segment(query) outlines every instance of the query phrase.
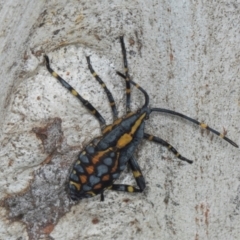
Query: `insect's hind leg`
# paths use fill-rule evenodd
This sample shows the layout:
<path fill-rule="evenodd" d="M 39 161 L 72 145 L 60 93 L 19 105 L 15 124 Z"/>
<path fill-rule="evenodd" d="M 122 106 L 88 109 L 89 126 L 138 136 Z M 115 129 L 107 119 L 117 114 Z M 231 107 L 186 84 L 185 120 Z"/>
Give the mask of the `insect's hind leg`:
<path fill-rule="evenodd" d="M 135 179 L 137 184 L 138 188 L 135 187 L 131 185 L 121 184 L 113 184 L 110 189 L 113 190 L 117 191 L 132 192 L 143 192 L 146 186 L 144 177 L 143 176 L 139 165 L 138 164 L 137 160 L 132 156 L 129 160 L 128 163 Z"/>
<path fill-rule="evenodd" d="M 183 161 L 185 161 L 191 164 L 193 163 L 193 161 L 188 159 L 184 157 L 180 154 L 177 151 L 174 147 L 164 140 L 155 136 L 147 134 L 148 133 L 144 133 L 144 138 L 150 141 L 152 141 L 162 145 L 168 148 L 168 150 L 175 154 L 176 157 Z"/>
<path fill-rule="evenodd" d="M 145 180 L 143 176 L 139 165 L 137 161 L 133 155 L 128 162 L 128 166 L 129 165 L 131 169 L 136 182 L 140 190 L 143 191 L 145 189 L 146 185 Z"/>
<path fill-rule="evenodd" d="M 108 189 L 112 190 L 117 191 L 130 192 L 128 193 L 137 192 L 141 192 L 143 191 L 133 186 L 125 184 L 114 184 L 111 186 L 112 187 Z"/>
<path fill-rule="evenodd" d="M 89 102 L 85 99 L 69 84 L 62 78 L 50 67 L 50 63 L 49 59 L 47 55 L 44 56 L 46 62 L 46 66 L 50 74 L 58 80 L 62 85 L 64 87 L 70 91 L 74 96 L 78 98 L 83 105 L 90 111 L 90 113 L 96 117 L 100 124 L 102 130 L 106 125 L 106 123 L 104 119 L 98 111 L 92 106 L 90 102 Z"/>
<path fill-rule="evenodd" d="M 118 113 L 117 111 L 115 102 L 113 97 L 111 93 L 102 80 L 94 70 L 92 66 L 90 61 L 90 57 L 88 57 L 90 56 L 86 57 L 88 65 L 88 67 L 90 71 L 95 78 L 102 87 L 104 90 L 108 98 L 112 111 L 114 120 L 118 118 Z"/>

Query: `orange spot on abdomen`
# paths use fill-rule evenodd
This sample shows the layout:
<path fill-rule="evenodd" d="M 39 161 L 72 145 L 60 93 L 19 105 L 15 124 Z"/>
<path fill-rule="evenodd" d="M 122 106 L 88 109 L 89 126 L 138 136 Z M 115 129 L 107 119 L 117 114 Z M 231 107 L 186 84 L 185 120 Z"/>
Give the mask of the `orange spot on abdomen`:
<path fill-rule="evenodd" d="M 94 171 L 94 166 L 90 166 L 86 167 L 86 169 L 87 173 L 88 171 L 88 174 L 92 174 Z"/>
<path fill-rule="evenodd" d="M 105 175 L 104 177 L 103 175 L 102 181 L 107 181 L 111 178 L 110 177 L 109 175 Z"/>
<path fill-rule="evenodd" d="M 85 175 L 80 175 L 81 184 L 82 183 L 86 183 L 87 179 L 87 176 Z"/>
<path fill-rule="evenodd" d="M 100 183 L 96 185 L 92 188 L 95 189 L 100 189 L 102 186 L 102 184 Z"/>
<path fill-rule="evenodd" d="M 97 164 L 98 163 L 100 159 L 99 155 L 97 155 L 92 158 L 92 162 L 93 164 Z"/>

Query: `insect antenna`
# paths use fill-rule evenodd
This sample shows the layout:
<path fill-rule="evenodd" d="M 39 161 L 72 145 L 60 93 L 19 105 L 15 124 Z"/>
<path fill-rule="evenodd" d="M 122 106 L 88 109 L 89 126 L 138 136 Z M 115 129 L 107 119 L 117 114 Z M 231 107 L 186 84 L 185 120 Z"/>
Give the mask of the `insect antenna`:
<path fill-rule="evenodd" d="M 145 102 L 142 108 L 147 107 L 148 107 L 149 101 L 149 96 L 145 90 L 143 88 L 133 81 L 129 79 L 128 81 L 137 88 L 144 94 L 145 98 Z M 118 75 L 126 80 L 127 78 L 126 76 L 118 71 L 115 72 L 118 74 Z"/>
<path fill-rule="evenodd" d="M 195 124 L 200 126 L 202 129 L 206 129 L 218 136 L 222 138 L 226 141 L 232 145 L 237 148 L 240 147 L 237 144 L 228 138 L 223 134 L 217 131 L 210 127 L 206 124 L 202 122 L 200 122 L 185 115 L 171 110 L 160 108 L 150 108 L 151 112 L 158 112 L 171 114 L 177 116 L 178 116 L 191 122 Z"/>

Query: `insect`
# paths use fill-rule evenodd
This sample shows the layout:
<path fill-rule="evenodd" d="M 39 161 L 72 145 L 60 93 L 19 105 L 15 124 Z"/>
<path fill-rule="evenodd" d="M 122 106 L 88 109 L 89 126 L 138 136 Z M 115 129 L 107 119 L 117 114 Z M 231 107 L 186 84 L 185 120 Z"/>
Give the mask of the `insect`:
<path fill-rule="evenodd" d="M 126 116 L 119 118 L 113 96 L 103 81 L 94 70 L 90 61 L 90 56 L 86 57 L 89 70 L 104 90 L 108 98 L 111 107 L 114 120 L 112 124 L 106 125 L 105 120 L 98 111 L 73 88 L 50 67 L 49 57 L 45 55 L 46 66 L 48 71 L 84 105 L 90 112 L 90 113 L 96 117 L 100 124 L 102 135 L 92 140 L 79 154 L 77 159 L 73 164 L 69 178 L 68 187 L 70 196 L 72 200 L 77 200 L 94 196 L 100 193 L 102 202 L 104 199 L 104 191 L 108 189 L 112 190 L 128 192 L 142 192 L 146 184 L 139 165 L 134 156 L 134 151 L 143 138 L 167 147 L 171 152 L 175 154 L 178 159 L 185 161 L 191 164 L 192 161 L 179 154 L 175 148 L 163 139 L 144 132 L 145 124 L 145 120 L 147 120 L 152 112 L 158 112 L 165 113 L 180 117 L 200 126 L 202 129 L 206 129 L 222 138 L 235 147 L 239 146 L 224 135 L 213 129 L 207 125 L 180 113 L 171 110 L 160 108 L 149 108 L 149 97 L 146 91 L 131 79 L 129 75 L 126 49 L 123 36 L 120 40 L 123 58 L 123 62 L 125 70 L 124 74 L 120 72 L 116 72 L 119 76 L 125 80 L 126 86 Z M 140 109 L 135 112 L 131 112 L 130 104 L 131 84 L 142 92 L 145 98 L 145 103 Z M 124 184 L 114 184 L 115 180 L 119 178 L 120 173 L 124 170 L 128 164 L 135 179 L 138 187 Z"/>

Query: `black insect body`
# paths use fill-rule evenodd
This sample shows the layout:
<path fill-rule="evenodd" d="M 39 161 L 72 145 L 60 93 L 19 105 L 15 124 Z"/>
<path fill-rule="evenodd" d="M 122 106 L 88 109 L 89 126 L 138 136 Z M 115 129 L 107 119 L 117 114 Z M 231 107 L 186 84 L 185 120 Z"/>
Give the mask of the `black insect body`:
<path fill-rule="evenodd" d="M 83 104 L 98 120 L 100 124 L 102 132 L 102 136 L 91 141 L 80 153 L 77 159 L 73 165 L 69 180 L 69 187 L 70 197 L 74 200 L 91 197 L 101 193 L 101 200 L 104 200 L 103 193 L 106 189 L 129 192 L 142 192 L 145 187 L 145 181 L 137 161 L 133 155 L 136 148 L 143 138 L 160 144 L 166 147 L 172 152 L 181 160 L 191 163 L 193 162 L 180 155 L 174 147 L 162 139 L 144 132 L 145 121 L 149 116 L 151 112 L 159 112 L 171 114 L 185 119 L 198 125 L 203 129 L 207 129 L 225 140 L 237 148 L 239 146 L 224 135 L 207 126 L 205 123 L 201 123 L 180 113 L 166 109 L 158 108 L 148 108 L 149 96 L 140 86 L 130 79 L 128 71 L 128 65 L 126 55 L 126 51 L 123 37 L 119 37 L 121 45 L 125 70 L 125 74 L 118 72 L 116 73 L 126 81 L 126 101 L 127 115 L 122 118 L 118 118 L 115 103 L 112 95 L 100 77 L 96 74 L 91 65 L 89 56 L 87 59 L 89 69 L 95 78 L 103 88 L 106 93 L 109 100 L 113 115 L 115 121 L 110 125 L 106 126 L 104 119 L 98 111 L 62 78 L 50 68 L 49 58 L 45 55 L 46 65 L 49 72 L 66 88 L 83 103 Z M 145 104 L 136 112 L 131 112 L 130 107 L 130 83 L 138 89 L 145 95 Z M 137 184 L 138 188 L 130 185 L 120 184 L 115 184 L 114 182 L 125 168 L 127 164 L 130 166 Z"/>

